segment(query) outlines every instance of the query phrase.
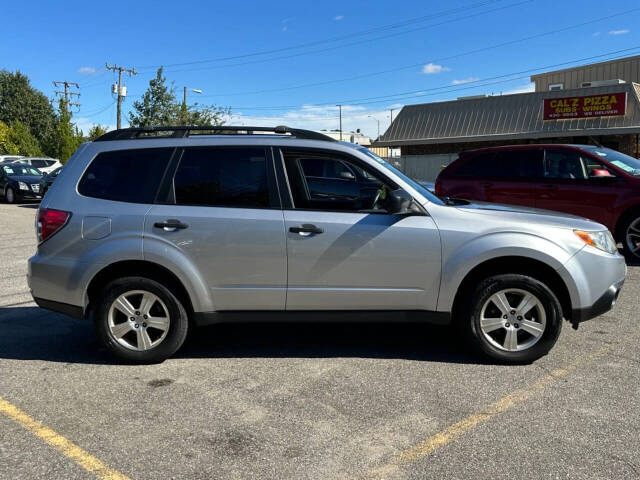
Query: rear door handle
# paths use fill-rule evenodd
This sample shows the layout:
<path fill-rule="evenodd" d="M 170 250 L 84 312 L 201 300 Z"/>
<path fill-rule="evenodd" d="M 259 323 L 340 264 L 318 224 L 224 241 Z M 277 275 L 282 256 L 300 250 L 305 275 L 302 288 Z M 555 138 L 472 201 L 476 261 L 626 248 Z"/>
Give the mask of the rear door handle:
<path fill-rule="evenodd" d="M 297 233 L 301 235 L 316 234 L 320 234 L 324 232 L 324 230 L 312 224 L 304 224 L 300 226 L 289 227 L 289 231 L 293 233 Z"/>
<path fill-rule="evenodd" d="M 184 223 L 177 219 L 168 219 L 163 222 L 158 222 L 154 223 L 154 228 L 161 228 L 167 231 L 174 231 L 177 229 L 184 229 L 188 228 L 188 224 Z"/>

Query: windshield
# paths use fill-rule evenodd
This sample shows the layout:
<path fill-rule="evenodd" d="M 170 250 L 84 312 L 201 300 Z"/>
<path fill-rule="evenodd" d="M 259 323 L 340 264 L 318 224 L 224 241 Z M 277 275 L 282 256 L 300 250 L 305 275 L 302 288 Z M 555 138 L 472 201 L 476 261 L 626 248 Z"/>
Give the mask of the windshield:
<path fill-rule="evenodd" d="M 631 175 L 640 176 L 640 160 L 634 158 L 617 151 L 608 148 L 592 147 L 585 147 L 586 150 L 600 158 L 607 161 L 621 170 Z"/>
<path fill-rule="evenodd" d="M 407 176 L 395 167 L 378 156 L 365 147 L 359 147 L 358 150 L 373 159 L 385 168 L 393 173 L 402 179 L 427 199 L 431 202 L 440 205 L 444 205 L 444 202 L 438 197 L 425 188 L 424 186 Z"/>
<path fill-rule="evenodd" d="M 4 166 L 2 167 L 5 173 L 9 176 L 31 175 L 38 176 L 42 176 L 41 172 L 34 168 L 26 165 L 12 164 L 14 165 Z"/>

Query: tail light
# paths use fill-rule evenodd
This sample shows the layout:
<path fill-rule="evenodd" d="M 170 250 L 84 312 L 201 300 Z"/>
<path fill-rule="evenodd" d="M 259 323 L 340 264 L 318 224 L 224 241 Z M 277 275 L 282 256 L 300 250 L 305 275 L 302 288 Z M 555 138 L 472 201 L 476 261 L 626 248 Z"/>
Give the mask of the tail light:
<path fill-rule="evenodd" d="M 38 242 L 43 242 L 67 224 L 71 216 L 70 212 L 52 209 L 42 208 L 38 210 L 36 229 L 37 231 Z"/>
<path fill-rule="evenodd" d="M 441 182 L 437 180 L 435 184 L 434 192 L 436 196 L 442 196 L 442 189 Z"/>

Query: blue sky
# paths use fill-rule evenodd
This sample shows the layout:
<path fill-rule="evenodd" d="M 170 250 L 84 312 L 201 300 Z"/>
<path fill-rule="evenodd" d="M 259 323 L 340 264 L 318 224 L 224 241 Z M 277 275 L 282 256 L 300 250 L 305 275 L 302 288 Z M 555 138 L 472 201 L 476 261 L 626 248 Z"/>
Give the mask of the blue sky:
<path fill-rule="evenodd" d="M 527 0 L 371 1 L 187 2 L 149 1 L 120 2 L 59 1 L 12 2 L 4 4 L 0 33 L 0 68 L 21 71 L 29 76 L 34 86 L 53 98 L 53 79 L 79 82 L 81 108 L 73 117 L 84 130 L 94 123 L 115 126 L 115 101 L 109 90 L 115 74 L 105 71 L 104 61 L 138 69 L 138 76 L 124 78 L 129 93 L 124 103 L 123 124 L 134 100 L 144 92 L 158 65 L 164 65 L 167 79 L 174 82 L 178 96 L 184 86 L 203 90 L 201 94 L 189 93 L 189 102 L 211 103 L 232 108 L 233 124 L 286 125 L 310 128 L 338 128 L 337 102 L 343 104 L 343 130 L 360 129 L 375 137 L 379 119 L 381 132 L 388 128 L 390 108 L 398 109 L 404 104 L 431 102 L 484 93 L 511 93 L 531 89 L 526 71 L 567 62 L 566 67 L 588 62 L 587 57 L 601 56 L 594 61 L 640 53 L 640 5 L 637 0 L 598 1 L 592 0 Z"/>

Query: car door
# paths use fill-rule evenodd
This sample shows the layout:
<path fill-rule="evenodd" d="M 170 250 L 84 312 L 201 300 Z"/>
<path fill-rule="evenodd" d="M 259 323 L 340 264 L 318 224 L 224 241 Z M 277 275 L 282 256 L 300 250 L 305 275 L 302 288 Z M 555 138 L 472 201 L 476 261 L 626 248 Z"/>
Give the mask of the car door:
<path fill-rule="evenodd" d="M 539 148 L 526 149 L 499 150 L 493 159 L 492 163 L 488 168 L 487 177 L 481 181 L 485 192 L 484 198 L 489 202 L 535 207 L 535 200 L 536 183 L 542 172 L 543 150 Z"/>
<path fill-rule="evenodd" d="M 281 163 L 277 166 L 286 172 L 287 184 L 290 188 L 290 205 L 284 209 L 288 265 L 287 310 L 435 310 L 440 279 L 441 256 L 440 237 L 436 225 L 428 214 L 411 216 L 385 213 L 373 209 L 372 198 L 357 198 L 348 203 L 342 199 L 318 201 L 308 194 L 307 187 L 309 181 L 300 165 L 300 159 L 316 154 L 326 161 L 343 163 L 364 168 L 389 190 L 397 187 L 357 159 L 330 152 L 319 153 L 305 149 L 283 149 L 280 153 Z"/>
<path fill-rule="evenodd" d="M 616 179 L 590 178 L 590 164 L 586 160 L 587 155 L 577 150 L 557 148 L 545 149 L 544 168 L 544 176 L 538 188 L 536 196 L 536 207 L 544 209 L 553 210 L 585 217 L 611 226 L 613 214 L 613 207 L 617 194 Z"/>
<path fill-rule="evenodd" d="M 169 175 L 170 179 L 159 196 L 165 204 L 157 204 L 152 207 L 145 220 L 144 254 L 147 259 L 166 256 L 167 244 L 188 258 L 206 280 L 216 310 L 283 310 L 285 306 L 286 284 L 286 253 L 283 216 L 276 189 L 271 149 L 253 147 L 188 147 L 180 152 Z"/>

